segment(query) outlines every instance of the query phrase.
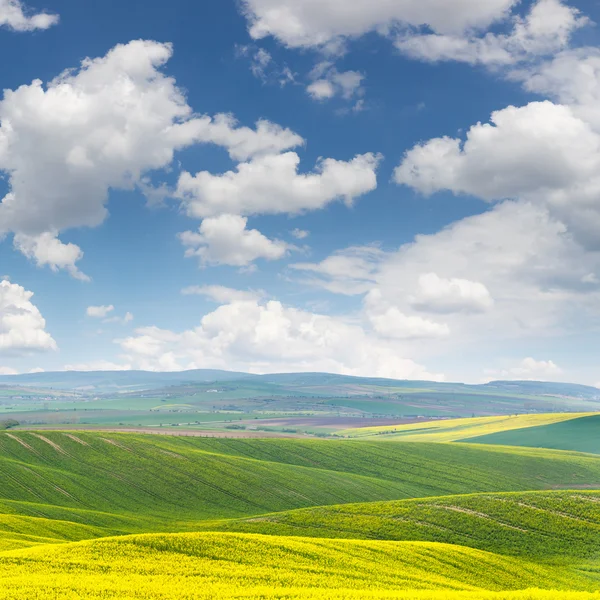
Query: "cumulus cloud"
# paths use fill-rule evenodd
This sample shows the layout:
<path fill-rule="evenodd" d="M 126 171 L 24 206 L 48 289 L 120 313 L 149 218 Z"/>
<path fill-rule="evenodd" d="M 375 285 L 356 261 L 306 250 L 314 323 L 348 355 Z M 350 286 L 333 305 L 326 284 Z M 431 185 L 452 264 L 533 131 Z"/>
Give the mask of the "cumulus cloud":
<path fill-rule="evenodd" d="M 101 306 L 90 306 L 86 309 L 86 313 L 88 317 L 97 318 L 107 318 L 108 314 L 114 311 L 115 307 L 112 305 L 103 305 Z"/>
<path fill-rule="evenodd" d="M 184 368 L 222 368 L 246 370 L 252 372 L 318 371 L 400 378 L 441 379 L 442 375 L 429 373 L 425 368 L 409 359 L 403 358 L 394 342 L 382 340 L 368 333 L 361 327 L 339 318 L 316 314 L 285 306 L 277 301 L 260 302 L 256 300 L 235 300 L 218 308 L 204 317 L 198 327 L 179 333 L 152 327 L 137 329 L 136 335 L 120 341 L 124 360 L 138 368 L 157 370 L 180 370 Z"/>
<path fill-rule="evenodd" d="M 134 320 L 134 315 L 130 312 L 126 312 L 122 317 L 118 316 L 115 316 L 104 319 L 103 323 L 115 323 L 125 325 L 129 323 Z"/>
<path fill-rule="evenodd" d="M 38 266 L 48 266 L 55 272 L 61 269 L 65 269 L 76 279 L 83 281 L 90 281 L 89 277 L 78 269 L 75 263 L 83 257 L 83 253 L 77 245 L 71 243 L 67 244 L 62 242 L 57 238 L 55 233 L 47 232 L 40 235 L 32 236 L 20 233 L 15 234 L 13 242 L 15 248 L 28 258 L 35 261 Z"/>
<path fill-rule="evenodd" d="M 481 283 L 458 278 L 441 278 L 435 273 L 427 273 L 421 275 L 418 280 L 418 288 L 416 293 L 410 300 L 413 306 L 422 311 L 438 313 L 471 312 L 484 312 L 490 310 L 494 303 L 488 289 Z"/>
<path fill-rule="evenodd" d="M 402 52 L 414 58 L 432 62 L 450 60 L 474 64 L 497 65 L 512 65 L 536 57 L 551 55 L 567 47 L 573 32 L 589 23 L 588 19 L 580 15 L 579 10 L 568 6 L 557 0 L 538 0 L 525 17 L 515 16 L 512 20 L 512 31 L 507 34 L 488 33 L 480 36 L 475 32 L 465 35 L 448 35 L 432 33 L 418 34 L 407 31 L 396 38 L 395 45 Z"/>
<path fill-rule="evenodd" d="M 246 160 L 279 153 L 301 145 L 305 142 L 298 134 L 265 120 L 258 121 L 255 129 L 239 126 L 232 115 L 196 116 L 174 80 L 160 71 L 172 55 L 172 45 L 140 40 L 114 47 L 105 57 L 84 60 L 79 69 L 68 70 L 44 86 L 40 79 L 14 90 L 6 90 L 0 105 L 0 170 L 6 174 L 10 190 L 0 202 L 0 234 L 14 231 L 16 248 L 41 265 L 67 270 L 76 278 L 87 279 L 74 264 L 84 256 L 77 246 L 60 242 L 57 234 L 72 227 L 97 226 L 106 218 L 109 190 L 147 186 L 147 173 L 170 166 L 176 151 L 196 143 L 210 143 L 225 147 L 234 160 Z"/>
<path fill-rule="evenodd" d="M 271 240 L 255 229 L 247 229 L 247 218 L 235 215 L 225 214 L 219 216 L 203 219 L 198 233 L 190 231 L 179 234 L 180 240 L 188 248 L 185 253 L 186 257 L 198 257 L 202 265 L 228 265 L 242 267 L 249 265 L 258 259 L 275 260 L 281 259 L 291 247 L 281 240 Z"/>
<path fill-rule="evenodd" d="M 302 240 L 307 238 L 310 236 L 310 232 L 308 231 L 297 228 L 296 228 L 290 232 L 292 236 L 299 240 Z"/>
<path fill-rule="evenodd" d="M 381 158 L 379 155 L 369 154 L 359 155 L 347 162 L 330 159 L 320 160 L 314 173 L 302 174 L 298 172 L 300 157 L 292 151 L 281 154 L 258 157 L 249 162 L 238 164 L 236 169 L 217 176 L 205 171 L 194 176 L 187 172 L 182 173 L 178 183 L 177 193 L 190 217 L 202 218 L 226 213 L 241 215 L 268 214 L 295 214 L 303 211 L 320 209 L 333 201 L 340 199 L 350 203 L 357 197 L 377 188 L 376 170 Z"/>
<path fill-rule="evenodd" d="M 207 285 L 203 286 L 190 286 L 182 290 L 182 294 L 187 295 L 199 295 L 204 296 L 220 304 L 225 304 L 235 302 L 252 301 L 256 301 L 265 296 L 264 292 L 260 291 L 253 291 L 239 290 L 219 285 Z"/>
<path fill-rule="evenodd" d="M 99 360 L 86 363 L 68 364 L 63 367 L 63 371 L 76 371 L 80 372 L 103 371 L 127 371 L 132 369 L 130 365 L 116 363 L 104 360 Z"/>
<path fill-rule="evenodd" d="M 373 286 L 379 265 L 386 255 L 379 248 L 372 246 L 357 246 L 336 252 L 319 263 L 296 263 L 289 266 L 292 270 L 309 274 L 310 277 L 303 282 L 325 288 L 334 293 L 353 295 L 367 292 Z"/>
<path fill-rule="evenodd" d="M 114 305 L 103 305 L 99 306 L 89 306 L 86 310 L 86 315 L 91 318 L 102 319 L 104 323 L 116 323 L 125 325 L 134 320 L 134 316 L 131 312 L 127 312 L 122 316 L 108 316 L 114 313 L 115 309 Z"/>
<path fill-rule="evenodd" d="M 465 141 L 448 137 L 432 139 L 408 151 L 395 173 L 396 182 L 408 185 L 425 194 L 430 194 L 440 190 L 449 190 L 457 194 L 468 194 L 490 201 L 514 198 L 546 206 L 569 226 L 582 242 L 589 245 L 597 244 L 596 230 L 600 224 L 600 207 L 597 202 L 600 192 L 600 136 L 590 124 L 579 118 L 569 106 L 544 101 L 531 103 L 522 107 L 509 106 L 492 114 L 490 123 L 473 125 L 467 133 Z"/>
<path fill-rule="evenodd" d="M 46 330 L 46 323 L 39 310 L 32 302 L 33 293 L 16 284 L 4 280 L 0 282 L 0 353 L 9 353 L 38 350 L 57 350 L 57 343 Z"/>
<path fill-rule="evenodd" d="M 338 95 L 345 100 L 351 100 L 354 98 L 361 98 L 364 94 L 364 88 L 361 86 L 365 78 L 364 74 L 350 70 L 342 72 L 338 71 L 332 62 L 328 61 L 323 61 L 315 66 L 311 72 L 310 77 L 313 81 L 306 88 L 307 93 L 315 100 L 321 101 L 330 99 Z"/>
<path fill-rule="evenodd" d="M 600 49 L 593 47 L 586 47 L 577 49 L 563 51 L 550 60 L 526 69 L 514 72 L 512 76 L 515 80 L 521 81 L 526 90 L 548 96 L 558 102 L 569 106 L 575 115 L 591 125 L 596 131 L 600 131 Z"/>
<path fill-rule="evenodd" d="M 513 380 L 536 380 L 555 379 L 561 375 L 563 371 L 558 365 L 551 360 L 536 360 L 533 358 L 529 357 L 522 360 L 517 366 L 506 369 L 498 370 L 486 370 L 487 376 L 504 379 Z"/>
<path fill-rule="evenodd" d="M 365 299 L 366 314 L 375 331 L 383 337 L 402 339 L 435 338 L 444 337 L 450 335 L 450 330 L 447 324 L 434 321 L 414 315 L 407 315 L 384 299 L 383 295 L 380 290 L 372 290 Z"/>
<path fill-rule="evenodd" d="M 571 332 L 588 330 L 592 323 L 600 323 L 600 286 L 597 274 L 600 270 L 600 253 L 587 251 L 570 234 L 566 226 L 544 207 L 530 203 L 506 201 L 486 212 L 463 219 L 434 234 L 417 236 L 412 242 L 390 252 L 378 251 L 368 254 L 354 248 L 337 252 L 319 263 L 292 265 L 298 272 L 311 275 L 310 283 L 336 293 L 362 295 L 377 289 L 384 306 L 393 307 L 404 317 L 423 317 L 428 314 L 444 314 L 443 323 L 449 327 L 450 334 L 439 338 L 451 342 L 453 351 L 460 345 L 472 347 L 474 343 L 531 337 L 544 337 L 560 334 L 567 325 Z M 371 318 L 366 304 L 364 318 Z M 381 330 L 386 326 L 382 318 Z"/>
<path fill-rule="evenodd" d="M 17 375 L 18 371 L 14 369 L 13 368 L 0 366 L 0 375 Z"/>
<path fill-rule="evenodd" d="M 219 114 L 212 118 L 205 116 L 198 120 L 196 124 L 199 128 L 197 140 L 206 143 L 212 143 L 226 148 L 232 159 L 242 161 L 255 157 L 264 155 L 275 154 L 304 145 L 305 141 L 301 136 L 287 128 L 284 128 L 265 119 L 258 120 L 254 130 L 248 127 L 240 126 L 234 116 L 230 114 Z"/>
<path fill-rule="evenodd" d="M 42 12 L 34 12 L 30 10 L 19 0 L 0 0 L 0 25 L 8 28 L 14 31 L 23 32 L 38 30 L 45 30 L 58 23 L 59 19 L 59 15 Z"/>
<path fill-rule="evenodd" d="M 454 33 L 476 28 L 484 28 L 496 21 L 504 18 L 512 7 L 516 4 L 516 0 L 490 0 L 483 2 L 476 0 L 404 0 L 393 2 L 386 0 L 355 0 L 350 4 L 344 0 L 243 0 L 244 13 L 248 19 L 250 35 L 255 39 L 273 36 L 288 47 L 296 48 L 319 47 L 335 44 L 341 38 L 359 37 L 371 31 L 386 33 L 398 26 L 409 26 L 420 27 L 425 24 L 437 33 Z"/>

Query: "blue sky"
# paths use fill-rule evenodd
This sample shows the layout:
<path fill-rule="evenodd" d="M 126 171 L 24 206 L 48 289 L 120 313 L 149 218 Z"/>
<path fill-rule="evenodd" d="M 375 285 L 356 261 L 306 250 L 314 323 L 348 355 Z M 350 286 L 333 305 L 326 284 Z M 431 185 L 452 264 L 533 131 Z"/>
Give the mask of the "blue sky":
<path fill-rule="evenodd" d="M 0 0 L 0 50 L 3 54 L 0 123 L 0 373 L 71 369 L 153 369 L 219 368 L 257 372 L 320 371 L 399 378 L 478 382 L 493 379 L 544 379 L 599 383 L 597 333 L 600 322 L 600 197 L 600 60 L 597 4 L 590 2 L 475 0 L 355 0 L 350 11 L 343 0 L 251 0 L 198 3 L 189 0 L 102 2 Z"/>

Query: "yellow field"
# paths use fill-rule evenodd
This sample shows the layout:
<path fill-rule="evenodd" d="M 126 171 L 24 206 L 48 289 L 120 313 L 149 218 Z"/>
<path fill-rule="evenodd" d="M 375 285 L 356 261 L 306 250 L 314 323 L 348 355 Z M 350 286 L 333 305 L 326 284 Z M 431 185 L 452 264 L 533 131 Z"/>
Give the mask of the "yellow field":
<path fill-rule="evenodd" d="M 404 441 L 447 442 L 462 440 L 468 438 L 518 429 L 523 429 L 553 424 L 593 415 L 598 413 L 557 413 L 553 414 L 521 415 L 515 416 L 500 416 L 454 419 L 402 425 L 347 429 L 338 433 L 342 435 L 353 437 L 366 437 L 377 436 L 377 439 L 400 439 Z"/>
<path fill-rule="evenodd" d="M 0 553 L 0 600 L 12 600 L 134 599 L 283 598 L 391 598 L 453 600 L 483 598 L 531 600 L 600 599 L 599 595 L 571 592 L 597 589 L 598 581 L 581 571 L 568 567 L 546 566 L 523 560 L 454 545 L 418 542 L 399 542 L 277 537 L 247 534 L 205 533 L 143 535 L 47 546 Z"/>

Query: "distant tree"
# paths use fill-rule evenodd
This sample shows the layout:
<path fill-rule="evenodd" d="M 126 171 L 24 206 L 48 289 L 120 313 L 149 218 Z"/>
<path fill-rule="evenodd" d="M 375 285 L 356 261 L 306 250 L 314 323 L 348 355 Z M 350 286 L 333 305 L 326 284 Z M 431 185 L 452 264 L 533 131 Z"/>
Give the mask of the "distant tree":
<path fill-rule="evenodd" d="M 19 426 L 20 424 L 19 422 L 13 419 L 6 419 L 8 420 L 4 420 L 0 421 L 0 430 L 5 430 L 13 428 Z"/>

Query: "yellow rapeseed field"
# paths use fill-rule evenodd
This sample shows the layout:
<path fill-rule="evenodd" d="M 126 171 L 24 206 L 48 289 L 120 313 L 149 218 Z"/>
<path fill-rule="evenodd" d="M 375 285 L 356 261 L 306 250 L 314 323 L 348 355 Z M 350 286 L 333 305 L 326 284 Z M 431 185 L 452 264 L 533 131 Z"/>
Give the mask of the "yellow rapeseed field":
<path fill-rule="evenodd" d="M 205 533 L 143 535 L 38 547 L 17 551 L 0 553 L 0 600 L 146 599 L 169 599 L 196 600 L 212 598 L 322 598 L 382 598 L 474 600 L 478 598 L 528 600 L 600 600 L 600 595 L 573 592 L 593 591 L 597 583 L 592 576 L 569 568 L 548 567 L 528 561 L 448 544 L 276 537 L 248 534 Z"/>
<path fill-rule="evenodd" d="M 453 419 L 400 425 L 358 428 L 341 431 L 339 435 L 346 435 L 352 437 L 369 437 L 376 436 L 380 438 L 398 439 L 404 441 L 451 442 L 488 434 L 553 424 L 578 418 L 591 416 L 597 413 L 552 413 L 550 414 L 531 414 L 512 416 L 499 416 Z"/>

